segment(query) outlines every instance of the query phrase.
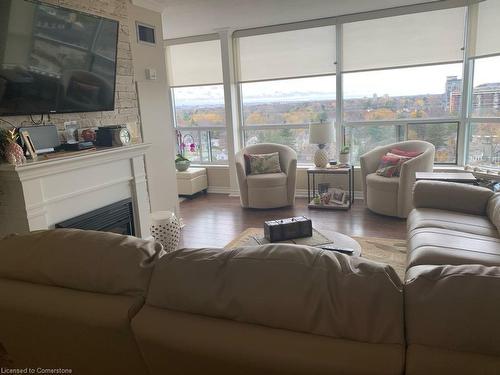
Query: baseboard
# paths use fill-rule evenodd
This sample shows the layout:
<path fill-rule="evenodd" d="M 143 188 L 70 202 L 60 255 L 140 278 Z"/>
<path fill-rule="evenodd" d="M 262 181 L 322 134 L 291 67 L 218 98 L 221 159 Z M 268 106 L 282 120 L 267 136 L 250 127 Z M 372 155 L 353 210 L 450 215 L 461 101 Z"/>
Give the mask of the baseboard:
<path fill-rule="evenodd" d="M 229 187 L 219 186 L 209 186 L 208 189 L 208 193 L 213 194 L 231 194 L 231 190 Z"/>
<path fill-rule="evenodd" d="M 208 193 L 215 194 L 226 194 L 230 196 L 231 197 L 239 197 L 239 191 L 232 191 L 230 187 L 218 186 L 209 186 L 208 189 Z M 307 189 L 296 189 L 296 197 L 301 198 L 307 198 L 308 193 Z M 364 199 L 362 191 L 356 191 L 355 190 L 354 195 L 355 200 L 362 200 Z"/>

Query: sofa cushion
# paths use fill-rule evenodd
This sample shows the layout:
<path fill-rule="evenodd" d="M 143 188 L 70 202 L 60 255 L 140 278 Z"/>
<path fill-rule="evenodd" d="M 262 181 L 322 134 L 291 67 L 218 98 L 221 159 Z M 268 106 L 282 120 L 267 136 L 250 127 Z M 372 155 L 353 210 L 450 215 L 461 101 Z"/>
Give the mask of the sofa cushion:
<path fill-rule="evenodd" d="M 404 344 L 372 344 L 280 329 L 274 329 L 263 326 L 157 308 L 145 305 L 132 321 L 132 329 L 151 374 L 159 374 L 198 375 L 202 374 L 239 375 L 332 375 L 336 374 L 349 375 L 402 375 L 404 366 L 405 348 Z"/>
<path fill-rule="evenodd" d="M 381 176 L 376 174 L 377 173 L 373 173 L 366 176 L 366 185 L 373 189 L 391 192 L 397 192 L 399 188 L 399 177 L 389 177 L 391 178 Z"/>
<path fill-rule="evenodd" d="M 13 235 L 0 240 L 0 278 L 19 280 L 34 283 L 68 288 L 85 291 L 114 294 L 145 296 L 151 274 L 149 263 L 163 251 L 160 244 L 130 236 L 125 236 L 107 232 L 85 231 L 74 229 L 57 229 L 55 230 L 39 231 L 24 235 Z"/>
<path fill-rule="evenodd" d="M 464 352 L 473 352 L 500 356 L 500 327 L 498 313 L 500 309 L 500 268 L 477 265 L 462 265 L 460 266 L 423 266 L 413 267 L 408 273 L 405 288 L 405 314 L 407 341 L 409 345 L 417 344 Z M 488 373 L 477 370 L 477 373 Z"/>
<path fill-rule="evenodd" d="M 473 264 L 480 264 L 490 266 L 500 266 L 500 239 L 492 237 L 439 228 L 420 228 L 413 231 L 409 234 L 408 245 L 409 256 L 408 257 L 408 268 L 418 265 L 450 265 Z"/>
<path fill-rule="evenodd" d="M 13 280 L 0 279 L 0 339 L 13 362 L 15 368 L 31 367 L 54 368 L 71 368 L 74 374 L 94 374 L 98 375 L 117 374 L 144 375 L 148 373 L 137 346 L 130 325 L 130 321 L 144 303 L 144 297 L 113 295 L 86 292 Z"/>
<path fill-rule="evenodd" d="M 168 254 L 160 259 L 154 269 L 146 304 L 156 307 L 291 330 L 372 343 L 390 343 L 399 344 L 403 342 L 402 285 L 394 270 L 389 266 L 312 247 L 283 244 L 272 244 L 262 246 L 239 248 L 226 251 L 219 249 L 201 249 L 181 250 Z"/>
<path fill-rule="evenodd" d="M 496 226 L 498 232 L 500 233 L 500 193 L 495 193 L 489 200 L 487 206 L 487 214 L 492 223 Z"/>
<path fill-rule="evenodd" d="M 440 228 L 454 230 L 462 232 L 498 238 L 498 230 L 491 222 L 488 217 L 480 215 L 465 214 L 454 211 L 426 208 L 417 208 L 412 211 L 408 217 L 407 221 L 408 233 L 419 228 Z"/>
<path fill-rule="evenodd" d="M 282 173 L 271 173 L 251 175 L 247 176 L 247 183 L 249 188 L 262 188 L 269 187 L 282 186 L 287 184 L 287 174 L 280 172 Z"/>

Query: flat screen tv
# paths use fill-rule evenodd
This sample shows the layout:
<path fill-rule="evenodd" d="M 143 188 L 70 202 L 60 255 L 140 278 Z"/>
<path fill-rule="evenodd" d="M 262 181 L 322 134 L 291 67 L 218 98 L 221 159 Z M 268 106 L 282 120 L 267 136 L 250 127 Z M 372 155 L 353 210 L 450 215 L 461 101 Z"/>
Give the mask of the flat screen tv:
<path fill-rule="evenodd" d="M 5 116 L 14 115 L 106 111 L 114 109 L 117 44 L 119 25 L 117 21 L 95 16 L 65 8 L 27 0 L 0 0 L 0 115 Z"/>

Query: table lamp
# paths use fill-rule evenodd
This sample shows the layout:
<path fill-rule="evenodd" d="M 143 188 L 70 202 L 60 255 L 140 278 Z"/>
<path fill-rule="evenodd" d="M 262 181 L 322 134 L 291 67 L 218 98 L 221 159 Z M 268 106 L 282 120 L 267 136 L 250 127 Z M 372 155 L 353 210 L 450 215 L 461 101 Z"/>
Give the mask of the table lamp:
<path fill-rule="evenodd" d="M 333 125 L 330 123 L 320 122 L 322 123 L 311 123 L 309 127 L 309 144 L 318 144 L 318 149 L 314 156 L 314 163 L 317 167 L 321 168 L 325 168 L 329 161 L 329 156 L 325 148 L 326 144 L 331 143 L 333 139 L 334 134 Z"/>

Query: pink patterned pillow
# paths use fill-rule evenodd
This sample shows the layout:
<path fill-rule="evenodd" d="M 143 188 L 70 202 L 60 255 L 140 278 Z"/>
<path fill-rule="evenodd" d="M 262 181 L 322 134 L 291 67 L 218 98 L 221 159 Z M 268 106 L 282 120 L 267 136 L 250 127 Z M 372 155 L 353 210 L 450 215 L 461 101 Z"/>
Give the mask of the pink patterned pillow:
<path fill-rule="evenodd" d="M 397 177 L 400 175 L 401 165 L 405 162 L 411 159 L 410 157 L 406 157 L 397 155 L 392 153 L 388 153 L 383 156 L 379 164 L 376 174 L 385 177 Z"/>
<path fill-rule="evenodd" d="M 390 150 L 390 153 L 401 156 L 413 158 L 414 157 L 416 157 L 422 154 L 422 152 L 414 151 L 407 151 L 396 148 Z"/>

